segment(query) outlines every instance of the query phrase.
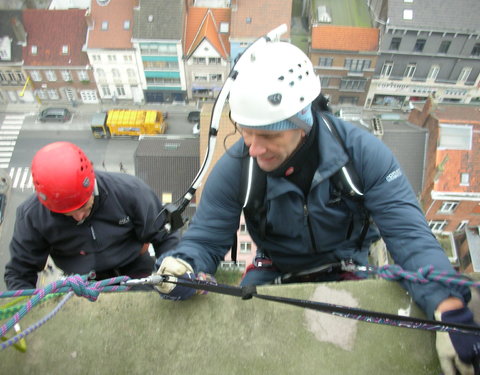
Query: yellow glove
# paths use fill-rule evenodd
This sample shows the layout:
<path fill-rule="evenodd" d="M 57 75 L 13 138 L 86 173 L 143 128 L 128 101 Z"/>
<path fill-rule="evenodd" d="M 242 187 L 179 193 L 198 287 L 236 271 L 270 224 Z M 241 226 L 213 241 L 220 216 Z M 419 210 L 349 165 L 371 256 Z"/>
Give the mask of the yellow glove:
<path fill-rule="evenodd" d="M 192 266 L 185 261 L 179 258 L 175 258 L 171 256 L 167 256 L 162 262 L 156 274 L 159 275 L 167 275 L 175 277 L 172 281 L 176 281 L 178 276 L 194 278 L 194 272 Z M 168 282 L 163 282 L 163 283 L 155 285 L 155 287 L 160 293 L 165 294 L 170 294 L 172 290 L 176 288 L 176 284 Z M 194 295 L 195 290 L 190 288 L 185 288 L 191 291 Z"/>

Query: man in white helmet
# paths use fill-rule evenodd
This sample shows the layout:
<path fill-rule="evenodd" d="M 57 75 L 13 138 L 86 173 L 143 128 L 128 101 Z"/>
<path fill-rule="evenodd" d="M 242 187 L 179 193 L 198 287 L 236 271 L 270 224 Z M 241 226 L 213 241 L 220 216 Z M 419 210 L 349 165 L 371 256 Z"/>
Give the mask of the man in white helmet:
<path fill-rule="evenodd" d="M 206 183 L 198 209 L 178 247 L 160 257 L 158 273 L 176 276 L 193 275 L 201 272 L 214 274 L 219 263 L 230 249 L 238 227 L 243 205 L 242 186 L 242 155 L 246 149 L 266 175 L 264 202 L 258 214 L 246 215 L 247 227 L 259 250 L 261 259 L 251 267 L 242 280 L 242 285 L 256 285 L 270 283 L 286 275 L 303 275 L 305 270 L 325 268 L 329 271 L 304 278 L 309 281 L 339 280 L 361 276 L 346 273 L 328 265 L 348 260 L 358 265 L 367 265 L 370 244 L 381 235 L 394 261 L 409 272 L 432 264 L 436 270 L 454 271 L 447 257 L 429 228 L 412 189 L 397 160 L 382 142 L 367 132 L 341 120 L 322 110 L 319 81 L 307 56 L 295 46 L 282 42 L 271 42 L 251 52 L 247 50 L 239 62 L 238 73 L 231 87 L 229 100 L 232 119 L 243 138 L 229 149 L 217 163 Z M 402 284 L 428 316 L 440 320 L 474 325 L 472 312 L 466 307 L 471 295 L 467 288 L 433 282 L 420 284 L 403 280 Z M 471 370 L 480 353 L 480 336 L 438 333 L 437 347 L 445 374 L 454 373 L 454 361 L 459 359 Z M 339 174 L 349 162 L 358 178 L 361 191 L 352 184 L 352 188 L 362 198 L 356 201 L 339 195 L 333 177 Z M 169 299 L 184 299 L 193 295 L 193 289 L 163 283 L 157 289 Z M 367 226 L 366 215 L 370 216 L 376 225 Z M 303 281 L 300 276 L 293 281 Z"/>

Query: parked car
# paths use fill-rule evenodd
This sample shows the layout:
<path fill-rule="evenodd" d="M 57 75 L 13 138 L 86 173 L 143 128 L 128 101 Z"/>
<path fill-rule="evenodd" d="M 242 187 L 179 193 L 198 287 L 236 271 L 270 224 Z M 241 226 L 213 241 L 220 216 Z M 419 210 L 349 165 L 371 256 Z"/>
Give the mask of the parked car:
<path fill-rule="evenodd" d="M 50 107 L 40 112 L 39 117 L 39 121 L 42 122 L 48 122 L 46 121 L 53 122 L 65 122 L 70 120 L 72 116 L 71 112 L 66 108 L 56 108 Z"/>
<path fill-rule="evenodd" d="M 188 113 L 188 117 L 187 118 L 189 122 L 195 123 L 200 121 L 200 111 L 192 111 Z"/>

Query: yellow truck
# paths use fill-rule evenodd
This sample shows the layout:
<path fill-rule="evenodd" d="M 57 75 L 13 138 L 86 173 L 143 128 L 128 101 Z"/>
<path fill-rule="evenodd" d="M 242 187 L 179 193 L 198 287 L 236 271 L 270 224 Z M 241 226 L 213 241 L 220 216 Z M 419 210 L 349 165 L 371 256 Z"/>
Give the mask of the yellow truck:
<path fill-rule="evenodd" d="M 165 112 L 153 110 L 108 110 L 110 111 L 97 113 L 92 117 L 91 128 L 92 132 L 95 138 L 128 137 L 137 137 L 141 135 L 153 135 L 165 133 L 167 126 L 165 120 L 167 116 Z"/>

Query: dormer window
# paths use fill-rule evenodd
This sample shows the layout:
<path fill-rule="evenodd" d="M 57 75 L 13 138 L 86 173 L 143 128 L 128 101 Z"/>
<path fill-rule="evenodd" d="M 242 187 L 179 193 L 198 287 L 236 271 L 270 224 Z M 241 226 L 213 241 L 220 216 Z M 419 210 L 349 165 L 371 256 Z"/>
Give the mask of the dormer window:
<path fill-rule="evenodd" d="M 67 54 L 69 53 L 69 49 L 68 45 L 63 45 L 62 48 L 62 54 L 66 55 Z"/>
<path fill-rule="evenodd" d="M 103 21 L 101 25 L 101 29 L 104 30 L 108 30 L 109 22 L 107 21 Z"/>
<path fill-rule="evenodd" d="M 130 22 L 129 20 L 125 20 L 123 24 L 123 28 L 126 30 L 130 29 Z"/>
<path fill-rule="evenodd" d="M 38 51 L 38 50 L 36 45 L 32 45 L 31 48 L 31 54 L 33 55 L 37 55 Z"/>

